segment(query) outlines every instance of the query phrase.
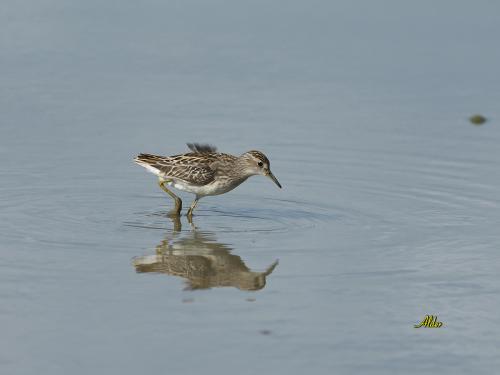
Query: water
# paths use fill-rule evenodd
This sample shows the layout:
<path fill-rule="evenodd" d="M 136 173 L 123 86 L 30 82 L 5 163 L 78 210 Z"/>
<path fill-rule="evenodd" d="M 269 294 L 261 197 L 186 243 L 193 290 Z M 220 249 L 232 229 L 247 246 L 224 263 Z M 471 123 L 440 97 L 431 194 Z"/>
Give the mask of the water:
<path fill-rule="evenodd" d="M 500 6 L 493 2 L 318 2 L 109 2 L 79 2 L 47 1 L 4 2 L 0 16 L 0 235 L 0 367 L 2 374 L 172 373 L 304 374 L 357 373 L 390 374 L 493 373 L 498 366 L 500 289 L 498 284 L 500 204 L 499 51 Z M 165 217 L 171 202 L 157 187 L 153 176 L 131 162 L 137 152 L 173 154 L 185 151 L 185 142 L 213 142 L 222 151 L 237 154 L 255 148 L 266 152 L 283 190 L 264 178 L 254 177 L 227 195 L 202 199 L 191 227 L 184 216 L 179 224 Z M 412 328 L 427 314 L 435 314 L 445 325 L 440 329 Z M 469 124 L 468 117 L 478 112 L 490 119 L 482 127 Z"/>

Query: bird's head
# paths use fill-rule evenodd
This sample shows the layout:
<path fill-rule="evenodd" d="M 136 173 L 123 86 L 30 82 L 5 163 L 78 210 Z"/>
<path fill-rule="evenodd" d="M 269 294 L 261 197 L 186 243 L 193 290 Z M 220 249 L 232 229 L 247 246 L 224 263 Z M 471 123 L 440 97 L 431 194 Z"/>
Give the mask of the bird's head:
<path fill-rule="evenodd" d="M 244 160 L 244 164 L 245 173 L 249 175 L 262 175 L 268 177 L 280 188 L 282 187 L 278 180 L 273 174 L 270 169 L 270 162 L 268 158 L 260 151 L 253 150 L 245 153 L 239 158 Z"/>

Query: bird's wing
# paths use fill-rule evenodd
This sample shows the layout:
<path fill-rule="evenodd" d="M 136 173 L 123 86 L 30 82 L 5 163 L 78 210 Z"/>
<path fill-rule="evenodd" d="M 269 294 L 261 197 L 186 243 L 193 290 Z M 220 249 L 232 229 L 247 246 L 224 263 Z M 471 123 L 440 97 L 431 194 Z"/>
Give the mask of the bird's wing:
<path fill-rule="evenodd" d="M 179 165 L 169 166 L 164 167 L 165 171 L 164 173 L 165 177 L 169 177 L 182 180 L 194 185 L 206 185 L 214 180 L 215 174 L 213 170 L 209 166 Z"/>
<path fill-rule="evenodd" d="M 135 162 L 147 168 L 156 170 L 158 175 L 164 178 L 178 179 L 194 185 L 204 185 L 209 183 L 214 180 L 215 172 L 208 163 L 204 163 L 200 155 L 194 154 L 187 154 L 170 157 L 160 156 L 148 154 L 140 154 L 135 158 Z"/>

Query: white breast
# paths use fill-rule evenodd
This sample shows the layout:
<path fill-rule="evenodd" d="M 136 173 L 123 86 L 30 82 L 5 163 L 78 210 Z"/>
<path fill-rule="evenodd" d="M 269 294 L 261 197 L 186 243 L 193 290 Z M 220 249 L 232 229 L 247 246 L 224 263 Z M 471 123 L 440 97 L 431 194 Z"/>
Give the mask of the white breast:
<path fill-rule="evenodd" d="M 239 181 L 224 179 L 216 179 L 216 180 L 207 185 L 199 186 L 194 185 L 190 185 L 178 180 L 170 182 L 167 184 L 179 190 L 189 192 L 195 194 L 199 196 L 204 196 L 217 195 L 225 193 L 233 189 L 243 182 L 245 179 Z"/>

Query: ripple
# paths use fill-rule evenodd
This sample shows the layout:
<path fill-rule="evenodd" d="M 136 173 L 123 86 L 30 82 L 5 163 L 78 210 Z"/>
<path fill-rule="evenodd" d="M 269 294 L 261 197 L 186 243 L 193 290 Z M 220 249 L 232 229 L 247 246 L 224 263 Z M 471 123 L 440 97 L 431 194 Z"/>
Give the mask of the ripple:
<path fill-rule="evenodd" d="M 435 151 L 431 153 L 400 150 L 350 150 L 346 149 L 339 151 L 336 159 L 341 164 L 338 168 L 336 190 L 346 195 L 359 194 L 361 200 L 368 203 L 368 210 L 373 213 L 377 212 L 384 217 L 394 216 L 394 212 L 401 211 L 406 221 L 415 214 L 439 210 L 442 214 L 439 220 L 468 216 L 477 218 L 485 211 L 500 207 L 500 197 L 498 193 L 498 186 L 494 184 L 497 166 L 494 158 L 490 159 L 479 152 L 482 146 L 472 140 L 463 140 L 464 148 L 459 156 L 453 149 L 454 157 L 450 157 L 450 152 Z M 314 182 L 319 184 L 328 182 L 319 180 Z"/>
<path fill-rule="evenodd" d="M 246 233 L 251 232 L 279 232 L 284 233 L 301 229 L 303 230 L 324 225 L 332 221 L 345 219 L 342 214 L 310 202 L 279 199 L 264 198 L 265 207 L 260 207 L 251 206 L 251 200 L 242 198 L 232 201 L 230 205 L 218 206 L 202 206 L 197 209 L 193 220 L 195 225 L 203 221 L 203 227 L 212 230 L 219 232 Z M 124 225 L 131 227 L 154 229 L 162 230 L 171 225 L 170 220 L 166 220 L 168 216 L 168 210 L 135 212 L 133 220 L 125 221 Z"/>

